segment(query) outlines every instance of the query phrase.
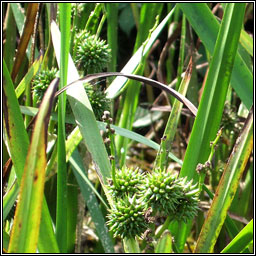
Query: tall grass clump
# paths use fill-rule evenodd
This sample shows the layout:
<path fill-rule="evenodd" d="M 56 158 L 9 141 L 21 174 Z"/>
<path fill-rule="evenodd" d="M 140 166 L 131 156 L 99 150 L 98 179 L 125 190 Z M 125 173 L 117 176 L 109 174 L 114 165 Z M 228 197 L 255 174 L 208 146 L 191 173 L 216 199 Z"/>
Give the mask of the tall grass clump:
<path fill-rule="evenodd" d="M 3 160 L 3 252 L 8 253 L 231 253 L 253 253 L 253 133 L 253 39 L 253 3 L 87 3 L 3 3 Z"/>

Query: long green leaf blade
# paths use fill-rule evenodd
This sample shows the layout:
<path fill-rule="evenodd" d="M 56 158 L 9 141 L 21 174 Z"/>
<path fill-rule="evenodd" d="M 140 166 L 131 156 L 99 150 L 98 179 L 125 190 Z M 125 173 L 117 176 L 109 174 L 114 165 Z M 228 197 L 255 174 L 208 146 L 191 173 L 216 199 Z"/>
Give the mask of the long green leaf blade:
<path fill-rule="evenodd" d="M 36 15 L 38 11 L 39 3 L 29 3 L 28 6 L 26 16 L 26 20 L 24 25 L 22 34 L 17 50 L 11 76 L 14 81 L 16 77 L 25 55 L 28 44 L 31 36 L 33 32 L 35 19 L 36 19 Z"/>
<path fill-rule="evenodd" d="M 66 99 L 66 93 L 59 98 L 58 107 L 58 126 L 57 149 L 58 168 L 57 175 L 57 198 L 56 221 L 56 238 L 58 242 L 61 252 L 66 253 L 67 251 L 67 189 L 67 170 L 66 161 L 65 138 L 65 121 Z M 65 3 L 60 3 L 59 6 L 60 17 L 61 37 L 60 65 L 60 80 L 59 89 L 63 88 L 67 82 L 68 60 L 69 49 L 71 14 L 71 4 Z"/>
<path fill-rule="evenodd" d="M 239 233 L 221 252 L 222 253 L 241 253 L 252 241 L 253 243 L 253 218 Z"/>
<path fill-rule="evenodd" d="M 118 28 L 117 30 L 118 24 L 118 3 L 105 3 L 106 12 L 107 18 L 107 33 L 108 45 L 110 46 L 111 52 L 112 57 L 110 62 L 108 66 L 108 71 L 116 71 L 117 58 L 118 42 Z"/>
<path fill-rule="evenodd" d="M 238 42 L 241 30 L 242 20 L 244 14 L 242 9 L 243 5 L 237 4 L 231 5 L 226 9 L 227 13 L 226 18 L 223 22 L 217 40 L 216 45 L 204 90 L 195 121 L 181 172 L 181 176 L 186 176 L 190 179 L 197 176 L 195 171 L 197 163 L 204 163 L 208 158 L 210 151 L 210 143 L 215 137 L 217 133 L 222 115 L 228 87 L 231 75 L 234 59 L 236 54 Z M 233 12 L 233 16 L 229 14 Z"/>
<path fill-rule="evenodd" d="M 167 229 L 162 235 L 159 240 L 156 246 L 155 253 L 172 253 L 172 238 L 171 234 Z"/>
<path fill-rule="evenodd" d="M 171 150 L 171 146 L 175 135 L 179 120 L 182 107 L 182 103 L 179 101 L 175 99 L 170 116 L 169 116 L 164 132 L 163 137 L 166 136 L 166 141 L 165 139 L 166 146 L 166 150 L 169 151 Z M 187 91 L 189 83 L 191 78 L 192 72 L 192 57 L 185 73 L 185 75 L 180 84 L 179 91 L 180 94 L 185 95 Z M 160 154 L 160 149 L 155 160 L 155 166 L 159 166 Z"/>
<path fill-rule="evenodd" d="M 17 181 L 16 181 L 6 193 L 4 196 L 3 201 L 3 220 L 5 220 L 13 206 L 15 201 L 17 198 L 19 191 L 19 187 Z"/>
<path fill-rule="evenodd" d="M 5 80 L 3 87 L 4 99 L 3 103 L 4 117 L 4 124 L 6 128 L 8 146 L 11 158 L 14 166 L 18 181 L 20 184 L 22 177 L 29 145 L 29 139 L 25 129 L 24 124 L 21 113 L 19 109 L 18 101 L 15 95 L 14 87 L 11 79 L 10 74 L 6 66 L 5 61 L 3 61 L 3 72 Z M 48 223 L 50 225 L 42 225 L 40 228 L 39 242 L 42 241 L 47 241 L 47 249 L 49 253 L 49 251 L 58 253 L 59 251 L 53 232 L 53 229 L 49 212 L 48 208 L 46 203 L 43 203 L 42 222 Z M 42 250 L 41 252 L 47 252 Z M 47 233 L 47 237 L 45 237 Z M 43 242 L 40 244 L 44 244 Z M 43 248 L 43 246 L 40 247 Z"/>
<path fill-rule="evenodd" d="M 46 163 L 46 148 L 48 124 L 50 113 L 54 98 L 54 94 L 57 89 L 57 79 L 55 79 L 50 86 L 45 95 L 37 116 L 31 142 L 25 164 L 23 177 L 22 178 L 20 194 L 18 203 L 15 215 L 13 229 L 11 235 L 8 252 L 13 253 L 34 253 L 36 252 L 41 220 L 41 213 L 44 191 L 44 183 Z"/>
<path fill-rule="evenodd" d="M 121 73 L 125 73 L 130 74 L 134 72 L 138 66 L 142 59 L 147 53 L 150 49 L 152 45 L 172 15 L 173 15 L 175 8 L 172 9 L 172 10 L 158 26 L 152 34 L 149 40 L 145 46 L 142 45 L 136 52 L 133 56 L 121 71 Z M 106 91 L 108 97 L 112 99 L 116 97 L 125 89 L 125 85 L 127 81 L 127 78 L 125 78 L 117 77 L 111 84 Z"/>
<path fill-rule="evenodd" d="M 218 186 L 211 206 L 197 242 L 195 250 L 196 253 L 201 253 L 212 252 L 216 241 L 218 236 L 226 217 L 229 208 L 233 199 L 239 183 L 241 177 L 253 148 L 253 114 L 251 110 L 243 129 L 240 135 L 237 140 L 229 159 L 224 171 L 222 177 Z M 215 227 L 213 231 L 212 227 Z"/>
<path fill-rule="evenodd" d="M 113 125 L 110 127 L 114 128 L 116 133 L 120 135 L 138 142 L 148 146 L 156 150 L 159 150 L 159 144 L 135 132 Z M 35 116 L 38 110 L 37 108 L 22 106 L 20 106 L 21 112 L 24 114 L 28 115 Z M 183 162 L 170 152 L 169 155 L 170 158 L 181 165 L 181 167 Z M 106 124 L 102 122 L 98 121 L 97 122 L 98 128 L 105 131 L 106 129 Z M 73 117 L 70 116 L 66 116 L 66 123 L 74 124 L 76 123 Z M 51 119 L 55 121 L 57 121 L 57 117 L 56 113 L 52 113 L 51 115 Z M 73 143 L 72 143 L 74 146 L 77 142 Z M 67 155 L 69 155 L 69 152 L 67 152 Z"/>
<path fill-rule="evenodd" d="M 177 3 L 185 14 L 190 23 L 209 52 L 213 55 L 215 43 L 220 26 L 217 20 L 211 12 L 206 3 Z M 231 84 L 241 99 L 248 109 L 251 107 L 253 98 L 253 79 L 251 71 L 249 70 L 239 54 L 238 52 L 235 59 L 234 68 L 232 74 L 231 80 Z"/>
<path fill-rule="evenodd" d="M 41 54 L 40 57 L 37 59 L 35 61 L 31 66 L 29 70 L 22 80 L 16 88 L 15 90 L 17 98 L 19 98 L 24 91 L 25 89 L 26 84 L 29 84 L 34 76 L 37 72 L 39 69 L 43 59 L 43 57 Z"/>
<path fill-rule="evenodd" d="M 91 74 L 86 76 L 69 84 L 65 87 L 60 90 L 56 93 L 56 96 L 60 95 L 62 92 L 79 83 L 80 82 L 89 82 L 95 79 L 107 77 L 112 76 L 122 76 L 127 78 L 145 83 L 153 87 L 155 87 L 164 91 L 172 95 L 173 96 L 185 105 L 186 105 L 195 117 L 197 114 L 197 108 L 185 97 L 180 93 L 162 83 L 159 82 L 146 77 L 140 76 L 139 75 L 127 74 L 116 72 L 103 72 L 105 73 L 101 73 Z"/>
<path fill-rule="evenodd" d="M 107 227 L 96 197 L 92 189 L 86 183 L 85 185 L 84 179 L 88 177 L 87 176 L 85 171 L 83 167 L 83 163 L 81 159 L 77 150 L 75 150 L 69 161 L 70 161 L 73 170 L 79 185 L 84 198 L 89 210 L 100 240 L 106 253 L 114 253 L 114 246 L 112 240 L 109 235 L 109 232 Z"/>
<path fill-rule="evenodd" d="M 218 131 L 225 103 L 227 91 L 231 76 L 233 65 L 237 50 L 238 43 L 240 35 L 244 13 L 245 4 L 228 4 L 225 10 L 225 13 L 218 36 L 214 52 L 210 66 L 202 97 L 199 106 L 197 116 L 194 123 L 189 143 L 186 152 L 182 168 L 180 174 L 181 177 L 187 177 L 189 181 L 192 178 L 196 182 L 199 176 L 196 171 L 196 166 L 200 163 L 204 164 L 208 159 L 210 152 L 210 142 L 214 140 Z M 184 239 L 177 247 L 183 250 L 184 242 Z M 179 236 L 182 232 L 177 229 L 175 233 Z M 201 180 L 203 181 L 205 175 L 201 173 Z M 182 228 L 186 228 L 184 223 Z M 180 240 L 176 236 L 176 241 Z"/>
<path fill-rule="evenodd" d="M 10 76 L 10 74 L 5 63 L 5 60 L 3 60 L 3 74 L 5 80 L 3 84 L 3 103 L 4 123 L 7 135 L 7 141 L 11 157 L 15 167 L 15 170 L 19 180 L 21 180 L 25 163 L 25 158 L 23 153 L 24 151 L 26 155 L 29 145 L 29 141 L 28 136 L 25 129 L 21 114 L 19 110 L 19 106 L 18 101 L 15 95 L 14 86 Z"/>
<path fill-rule="evenodd" d="M 111 177 L 111 169 L 110 164 L 106 150 L 96 122 L 95 116 L 88 98 L 81 82 L 76 87 L 69 90 L 67 90 L 67 96 L 76 120 L 77 125 L 78 125 L 88 150 L 91 153 L 94 163 L 96 163 L 96 167 L 99 178 L 102 184 L 107 184 L 107 179 Z M 52 22 L 51 26 L 51 30 L 55 52 L 58 63 L 60 62 L 60 47 L 59 45 L 60 33 L 56 23 Z M 69 57 L 68 83 L 70 83 L 80 78 L 78 73 L 71 57 Z M 109 201 L 111 202 L 111 199 L 108 195 L 107 190 L 105 190 Z M 106 188 L 103 186 L 104 190 Z"/>

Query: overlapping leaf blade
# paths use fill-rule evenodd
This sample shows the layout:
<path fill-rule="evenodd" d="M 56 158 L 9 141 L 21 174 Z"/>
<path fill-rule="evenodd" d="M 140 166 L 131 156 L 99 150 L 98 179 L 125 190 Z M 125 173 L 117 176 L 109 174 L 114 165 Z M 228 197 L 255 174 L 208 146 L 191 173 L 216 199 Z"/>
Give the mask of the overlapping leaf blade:
<path fill-rule="evenodd" d="M 35 126 L 32 135 L 32 139 L 30 144 L 22 178 L 20 194 L 14 220 L 14 224 L 12 232 L 8 251 L 12 253 L 16 252 L 34 253 L 36 252 L 40 228 L 41 217 L 41 213 L 44 195 L 44 183 L 46 163 L 46 155 L 47 137 L 48 123 L 54 98 L 54 94 L 57 89 L 57 79 L 52 82 L 52 83 L 48 89 L 40 108 L 35 122 Z"/>

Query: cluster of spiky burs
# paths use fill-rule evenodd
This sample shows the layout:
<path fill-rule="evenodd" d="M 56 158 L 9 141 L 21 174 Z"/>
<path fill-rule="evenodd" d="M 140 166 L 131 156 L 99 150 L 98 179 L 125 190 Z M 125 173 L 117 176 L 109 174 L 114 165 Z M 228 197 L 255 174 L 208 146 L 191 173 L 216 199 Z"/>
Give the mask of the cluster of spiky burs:
<path fill-rule="evenodd" d="M 90 73 L 102 72 L 107 66 L 111 58 L 111 51 L 105 41 L 97 38 L 96 35 L 91 35 L 87 31 L 83 31 L 76 34 L 74 41 L 75 49 L 73 53 L 73 57 L 74 61 L 79 69 L 82 70 L 83 75 Z M 106 98 L 106 94 L 104 92 L 98 85 L 92 85 L 88 83 L 85 83 L 85 89 L 97 120 L 100 119 L 102 115 L 105 110 L 109 110 L 110 100 Z M 57 68 L 53 68 L 50 70 L 44 70 L 40 71 L 38 75 L 36 75 L 33 81 L 34 96 L 33 97 L 33 106 L 38 106 L 42 99 L 44 94 L 52 80 L 56 77 L 57 73 Z M 67 105 L 67 113 L 71 112 L 69 105 Z"/>
<path fill-rule="evenodd" d="M 87 94 L 88 98 L 90 102 L 96 118 L 98 120 L 100 119 L 104 111 L 109 109 L 110 104 L 110 100 L 106 98 L 106 94 L 97 86 L 93 86 L 89 83 L 85 83 L 85 90 Z M 52 81 L 57 75 L 57 69 L 53 68 L 50 70 L 44 70 L 39 72 L 35 77 L 33 81 L 33 94 L 34 92 L 33 101 L 33 106 L 38 106 L 42 100 L 44 94 L 48 87 Z M 71 109 L 68 103 L 67 108 L 67 113 L 71 112 Z"/>
<path fill-rule="evenodd" d="M 86 74 L 101 72 L 106 68 L 111 58 L 111 51 L 108 45 L 104 40 L 100 40 L 96 35 L 92 35 L 86 31 L 82 31 L 76 34 L 74 48 L 74 60 L 79 70 L 81 70 Z"/>
<path fill-rule="evenodd" d="M 149 227 L 149 222 L 146 213 L 151 208 L 153 216 L 172 216 L 172 219 L 186 222 L 196 216 L 198 208 L 198 201 L 199 191 L 196 184 L 194 186 L 191 181 L 187 183 L 186 178 L 179 178 L 172 173 L 164 171 L 158 170 L 146 175 L 141 172 L 137 169 L 134 170 L 126 167 L 121 168 L 123 169 L 116 172 L 116 187 L 112 182 L 109 188 L 115 202 L 108 216 L 108 221 L 107 223 L 112 231 L 114 232 L 114 236 L 129 237 L 141 236 Z"/>
<path fill-rule="evenodd" d="M 129 238 L 137 236 L 135 235 L 141 236 L 145 232 L 148 227 L 148 225 L 145 220 L 144 213 L 147 206 L 141 199 L 138 192 L 142 188 L 145 181 L 145 175 L 141 173 L 139 169 L 128 168 L 124 166 L 121 170 L 116 170 L 115 176 L 116 186 L 111 179 L 110 181 L 109 190 L 114 200 L 114 204 L 108 216 L 108 224 L 115 237 L 119 236 L 122 238 L 127 237 Z"/>
<path fill-rule="evenodd" d="M 105 111 L 110 109 L 110 99 L 107 98 L 105 92 L 101 90 L 101 88 L 100 87 L 96 85 L 92 85 L 88 83 L 86 83 L 85 88 L 86 92 L 94 113 L 97 120 L 100 120 L 101 117 L 104 112 Z"/>
<path fill-rule="evenodd" d="M 174 174 L 156 169 L 153 173 L 148 175 L 146 183 L 143 197 L 146 202 L 151 206 L 154 211 L 161 215 L 165 216 L 172 215 L 174 219 L 181 220 L 185 222 L 189 219 L 193 218 L 196 214 L 198 209 L 198 195 L 199 191 L 196 184 L 194 186 L 191 181 L 187 183 L 186 178 L 179 178 Z"/>
<path fill-rule="evenodd" d="M 105 40 L 101 40 L 95 35 L 93 35 L 86 31 L 84 29 L 75 35 L 73 55 L 74 61 L 78 69 L 84 75 L 101 72 L 106 68 L 111 58 L 111 50 Z M 110 100 L 106 98 L 106 94 L 101 89 L 99 85 L 94 85 L 86 84 L 85 89 L 95 114 L 97 120 L 99 120 L 105 110 L 109 110 Z"/>

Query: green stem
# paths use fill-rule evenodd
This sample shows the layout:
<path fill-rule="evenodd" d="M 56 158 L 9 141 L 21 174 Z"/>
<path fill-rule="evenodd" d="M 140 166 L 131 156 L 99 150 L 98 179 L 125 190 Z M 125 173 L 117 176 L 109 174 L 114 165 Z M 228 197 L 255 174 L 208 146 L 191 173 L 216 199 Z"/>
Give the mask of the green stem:
<path fill-rule="evenodd" d="M 123 239 L 124 249 L 125 253 L 141 253 L 138 243 L 135 239 L 136 238 L 125 238 Z"/>
<path fill-rule="evenodd" d="M 117 182 L 116 181 L 115 170 L 116 172 L 115 159 L 115 152 L 114 141 L 114 137 L 111 131 L 109 132 L 110 142 L 111 158 L 112 175 L 112 179 L 115 186 L 116 187 L 118 188 L 119 186 Z"/>
<path fill-rule="evenodd" d="M 219 140 L 222 134 L 222 127 L 218 132 L 216 137 L 214 141 L 212 142 L 211 143 L 211 150 L 208 160 L 210 163 L 212 159 L 215 151 L 215 147 Z"/>
<path fill-rule="evenodd" d="M 107 16 L 105 12 L 102 17 L 99 25 L 96 33 L 96 37 L 94 38 L 98 39 L 101 31 L 104 23 L 106 19 Z"/>
<path fill-rule="evenodd" d="M 169 225 L 171 220 L 171 216 L 169 215 L 165 221 L 165 222 L 155 236 L 156 239 L 159 239 L 163 232 L 167 229 Z"/>

